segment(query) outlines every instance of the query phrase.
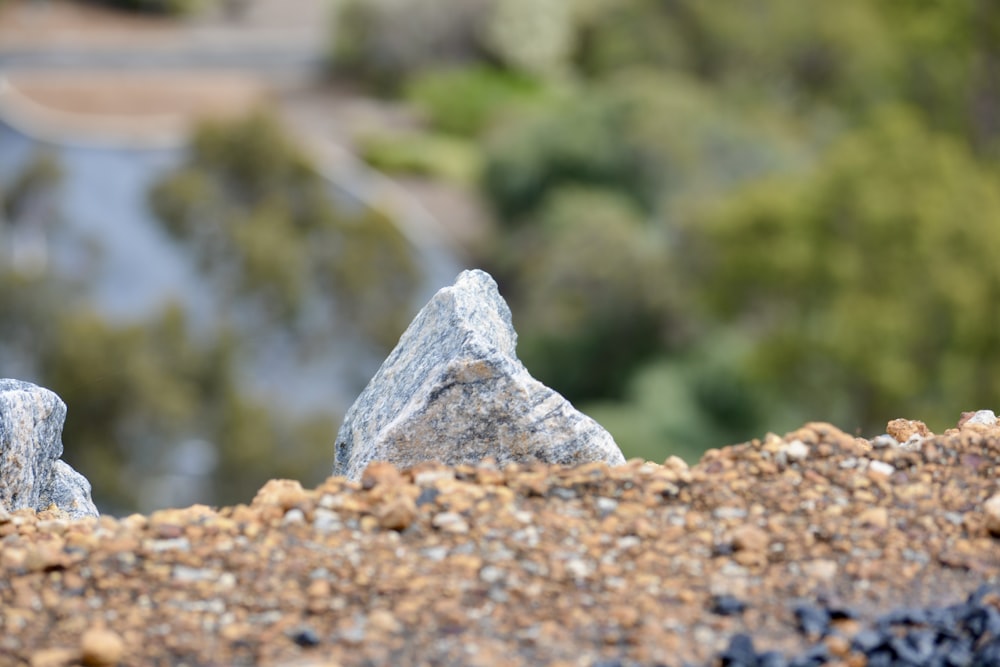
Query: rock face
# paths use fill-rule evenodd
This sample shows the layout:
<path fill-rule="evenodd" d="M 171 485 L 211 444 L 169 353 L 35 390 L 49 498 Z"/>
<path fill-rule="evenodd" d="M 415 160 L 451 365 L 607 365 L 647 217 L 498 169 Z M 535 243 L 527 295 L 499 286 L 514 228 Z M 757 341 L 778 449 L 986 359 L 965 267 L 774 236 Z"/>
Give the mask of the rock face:
<path fill-rule="evenodd" d="M 60 459 L 63 449 L 61 437 L 67 407 L 55 393 L 27 382 L 9 379 L 0 379 L 0 510 L 12 511 L 25 508 L 41 511 L 53 505 L 75 518 L 99 515 L 91 499 L 91 486 L 85 478 Z"/>
<path fill-rule="evenodd" d="M 453 465 L 476 462 L 491 456 L 499 463 L 540 461 L 545 463 L 576 464 L 597 461 L 620 465 L 625 458 L 609 433 L 593 420 L 574 409 L 564 397 L 532 378 L 516 356 L 516 337 L 509 309 L 490 274 L 477 270 L 463 272 L 452 287 L 441 289 L 415 318 L 385 362 L 350 409 L 336 439 L 334 474 L 357 480 L 369 462 L 381 459 L 405 468 L 427 460 Z"/>

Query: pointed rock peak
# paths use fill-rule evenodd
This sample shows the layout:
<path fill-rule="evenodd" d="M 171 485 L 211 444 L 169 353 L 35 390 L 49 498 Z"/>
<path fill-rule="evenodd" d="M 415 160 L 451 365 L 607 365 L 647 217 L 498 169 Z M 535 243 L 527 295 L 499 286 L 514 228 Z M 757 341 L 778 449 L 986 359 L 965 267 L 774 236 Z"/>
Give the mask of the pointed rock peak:
<path fill-rule="evenodd" d="M 491 456 L 500 463 L 541 461 L 547 463 L 576 464 L 597 461 L 620 465 L 625 459 L 610 434 L 597 423 L 574 408 L 564 397 L 532 378 L 516 355 L 516 336 L 509 309 L 490 274 L 480 270 L 463 271 L 453 286 L 441 289 L 417 315 L 385 362 L 347 413 L 335 445 L 334 474 L 357 480 L 370 461 L 388 461 L 403 469 L 427 460 L 453 465 L 477 462 Z"/>

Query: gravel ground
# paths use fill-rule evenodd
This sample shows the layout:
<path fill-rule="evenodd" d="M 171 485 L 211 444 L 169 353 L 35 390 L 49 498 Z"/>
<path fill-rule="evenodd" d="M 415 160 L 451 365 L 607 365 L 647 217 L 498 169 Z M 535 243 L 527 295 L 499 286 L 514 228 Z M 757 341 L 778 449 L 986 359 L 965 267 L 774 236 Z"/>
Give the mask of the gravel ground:
<path fill-rule="evenodd" d="M 372 464 L 359 484 L 332 477 L 313 491 L 291 481 L 270 481 L 248 506 L 164 510 L 148 515 L 72 522 L 49 512 L 0 514 L 0 665 L 359 665 L 784 665 L 999 664 L 1000 594 L 985 585 L 1000 585 L 1000 502 L 996 480 L 1000 457 L 1000 428 L 971 424 L 919 441 L 920 423 L 897 421 L 889 429 L 905 446 L 853 438 L 826 424 L 810 424 L 792 433 L 710 451 L 692 468 L 673 457 L 662 464 L 634 460 L 617 469 L 595 464 L 574 468 L 532 466 L 448 468 L 429 463 L 401 473 L 386 464 Z"/>

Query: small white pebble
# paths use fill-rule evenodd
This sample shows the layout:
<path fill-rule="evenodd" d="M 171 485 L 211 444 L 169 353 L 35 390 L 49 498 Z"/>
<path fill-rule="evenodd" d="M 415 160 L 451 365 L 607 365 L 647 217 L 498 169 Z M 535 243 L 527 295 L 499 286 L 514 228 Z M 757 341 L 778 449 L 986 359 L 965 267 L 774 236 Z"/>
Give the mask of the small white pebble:
<path fill-rule="evenodd" d="M 532 523 L 533 519 L 533 515 L 528 511 L 523 510 L 519 510 L 512 513 L 513 517 L 519 522 L 523 524 L 528 524 Z"/>
<path fill-rule="evenodd" d="M 447 547 L 441 546 L 436 546 L 427 548 L 421 551 L 422 555 L 431 561 L 438 562 L 444 559 L 448 555 L 448 551 Z"/>
<path fill-rule="evenodd" d="M 997 424 L 997 418 L 995 414 L 992 410 L 978 410 L 970 419 L 965 422 L 966 425 L 973 424 L 979 424 L 989 426 L 993 426 Z"/>
<path fill-rule="evenodd" d="M 441 470 L 430 470 L 418 472 L 414 478 L 414 483 L 420 487 L 431 486 L 436 482 L 440 480 L 450 480 L 455 478 L 454 471 L 450 469 L 443 469 Z"/>
<path fill-rule="evenodd" d="M 481 580 L 486 583 L 491 584 L 498 582 L 505 578 L 505 573 L 501 568 L 491 565 L 485 565 L 480 571 L 479 575 Z"/>
<path fill-rule="evenodd" d="M 788 443 L 784 450 L 789 460 L 794 461 L 801 461 L 809 457 L 810 450 L 808 446 L 800 440 L 796 439 Z"/>
<path fill-rule="evenodd" d="M 459 514 L 452 512 L 442 512 L 435 515 L 432 520 L 432 525 L 436 528 L 443 531 L 453 533 L 467 533 L 469 530 L 469 526 L 466 520 Z"/>
<path fill-rule="evenodd" d="M 622 537 L 617 540 L 617 548 L 622 550 L 627 549 L 631 547 L 641 545 L 641 540 L 636 536 L 630 536 L 632 535 Z"/>
<path fill-rule="evenodd" d="M 887 434 L 883 434 L 876 437 L 871 440 L 872 447 L 876 449 L 882 448 L 895 447 L 899 445 L 895 438 Z"/>
<path fill-rule="evenodd" d="M 914 434 L 906 441 L 899 444 L 899 447 L 904 450 L 911 451 L 919 451 L 925 438 L 918 434 Z"/>
<path fill-rule="evenodd" d="M 294 508 L 287 511 L 284 516 L 282 521 L 282 525 L 301 524 L 305 522 L 305 513 L 300 509 Z"/>
<path fill-rule="evenodd" d="M 570 575 L 578 579 L 586 577 L 590 572 L 590 567 L 581 559 L 574 558 L 566 562 L 565 568 Z"/>
<path fill-rule="evenodd" d="M 146 540 L 143 543 L 143 547 L 149 551 L 160 552 L 174 550 L 188 552 L 191 548 L 190 541 L 186 538 L 168 538 L 170 539 Z"/>
<path fill-rule="evenodd" d="M 598 510 L 602 513 L 612 513 L 618 508 L 618 501 L 611 498 L 603 497 L 599 497 L 595 500 L 595 504 Z"/>
<path fill-rule="evenodd" d="M 890 464 L 882 461 L 874 460 L 869 463 L 869 470 L 877 474 L 885 476 L 890 476 L 895 472 L 895 468 Z"/>

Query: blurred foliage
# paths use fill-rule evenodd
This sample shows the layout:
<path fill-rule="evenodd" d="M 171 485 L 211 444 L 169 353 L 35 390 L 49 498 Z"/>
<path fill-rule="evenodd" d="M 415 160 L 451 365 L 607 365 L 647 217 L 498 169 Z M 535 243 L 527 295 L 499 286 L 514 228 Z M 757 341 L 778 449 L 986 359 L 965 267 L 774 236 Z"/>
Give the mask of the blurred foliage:
<path fill-rule="evenodd" d="M 442 134 L 421 132 L 407 133 L 395 131 L 362 136 L 359 141 L 360 156 L 369 164 L 377 169 L 393 173 L 425 176 L 467 185 L 473 185 L 478 182 L 481 156 L 475 145 L 466 140 Z"/>
<path fill-rule="evenodd" d="M 89 309 L 84 291 L 93 277 L 21 270 L 16 259 L 0 256 L 0 374 L 30 380 L 55 391 L 69 406 L 64 434 L 66 460 L 90 479 L 98 506 L 118 513 L 151 508 L 146 494 L 159 475 L 174 473 L 175 463 L 170 457 L 179 442 L 196 439 L 216 446 L 214 467 L 203 471 L 205 486 L 199 501 L 210 503 L 247 501 L 265 481 L 277 475 L 319 480 L 330 465 L 328 449 L 337 427 L 330 416 L 289 417 L 247 395 L 237 368 L 238 340 L 228 331 L 192 333 L 183 310 L 171 305 L 146 322 L 116 323 Z M 0 188 L 6 195 L 0 218 L 0 249 L 7 245 L 11 228 L 24 224 L 24 215 L 38 215 L 36 202 L 57 199 L 62 169 L 51 153 L 36 154 Z M 61 214 L 42 221 L 64 237 Z"/>
<path fill-rule="evenodd" d="M 479 65 L 421 72 L 416 74 L 406 87 L 405 96 L 427 119 L 431 126 L 440 131 L 465 137 L 475 137 L 489 128 L 503 110 L 531 105 L 545 99 L 548 95 L 545 87 L 535 78 L 519 73 L 488 66 Z"/>
<path fill-rule="evenodd" d="M 726 318 L 739 318 L 758 343 L 753 362 L 753 376 L 761 387 L 797 386 L 789 400 L 815 411 L 830 411 L 830 388 L 842 396 L 833 419 L 870 425 L 909 410 L 942 426 L 955 417 L 955 407 L 1000 404 L 1000 388 L 992 378 L 1000 367 L 1000 336 L 996 309 L 1000 302 L 1000 269 L 992 257 L 1000 246 L 1000 192 L 997 168 L 977 162 L 965 144 L 925 128 L 911 111 L 887 108 L 835 144 L 811 172 L 752 185 L 690 222 L 699 234 L 700 251 L 689 256 L 708 303 Z"/>
<path fill-rule="evenodd" d="M 210 490 L 203 502 L 246 502 L 265 481 L 277 475 L 302 476 L 328 465 L 326 448 L 334 435 L 334 426 L 329 419 L 322 438 L 300 439 L 308 424 L 287 419 L 241 391 L 233 355 L 235 343 L 225 334 L 205 341 L 192 339 L 182 310 L 170 306 L 151 321 L 129 325 L 113 325 L 91 312 L 72 312 L 59 319 L 54 340 L 42 358 L 41 378 L 70 406 L 64 439 L 71 444 L 65 458 L 88 476 L 94 488 L 95 498 L 104 508 L 132 508 L 141 497 L 135 481 L 156 473 L 171 473 L 170 451 L 179 443 L 192 438 L 215 444 L 218 466 L 205 472 Z M 295 466 L 294 458 L 308 459 Z"/>
<path fill-rule="evenodd" d="M 85 0 L 94 4 L 104 4 L 115 8 L 156 15 L 177 16 L 183 16 L 192 14 L 201 10 L 214 0 Z"/>
<path fill-rule="evenodd" d="M 512 69 L 544 75 L 559 75 L 568 64 L 575 40 L 575 30 L 573 0 L 494 0 L 488 19 L 483 29 L 484 42 L 495 57 Z"/>
<path fill-rule="evenodd" d="M 555 80 L 570 76 L 581 22 L 595 15 L 596 8 L 607 0 L 336 0 L 332 36 L 332 66 L 337 71 L 351 74 L 382 92 L 395 93 L 401 91 L 413 78 L 438 68 L 447 69 L 469 65 L 499 66 L 510 72 Z"/>
<path fill-rule="evenodd" d="M 640 161 L 637 148 L 626 140 L 627 109 L 616 100 L 598 96 L 585 105 L 580 98 L 566 100 L 521 120 L 512 128 L 504 127 L 488 150 L 484 179 L 485 192 L 502 220 L 516 222 L 542 206 L 548 193 L 566 185 L 597 187 L 620 191 L 637 205 L 648 210 L 652 203 L 645 165 Z"/>
<path fill-rule="evenodd" d="M 337 70 L 351 73 L 382 91 L 397 91 L 408 77 L 430 67 L 473 61 L 482 55 L 479 35 L 483 21 L 488 16 L 493 0 L 338 0 L 335 5 L 332 61 Z"/>
<path fill-rule="evenodd" d="M 388 350 L 408 322 L 421 272 L 409 243 L 386 215 L 367 210 L 346 211 L 332 199 L 331 188 L 273 117 L 259 111 L 237 121 L 205 123 L 194 133 L 188 159 L 153 188 L 149 200 L 168 230 L 191 251 L 204 273 L 204 286 L 220 306 L 216 322 L 194 322 L 180 305 L 165 306 L 144 320 L 114 321 L 93 310 L 86 295 L 96 275 L 64 275 L 50 267 L 26 272 L 18 259 L 17 235 L 40 228 L 57 248 L 73 242 L 53 205 L 59 201 L 61 169 L 51 154 L 40 153 L 0 185 L 0 353 L 1 374 L 31 380 L 56 392 L 70 407 L 65 429 L 66 459 L 92 481 L 95 501 L 107 512 L 146 510 L 192 496 L 205 503 L 247 502 L 267 479 L 286 476 L 317 484 L 330 469 L 329 450 L 336 433 L 335 413 L 314 414 L 262 399 L 247 382 L 247 355 L 260 352 L 262 339 L 293 346 L 297 358 L 307 362 L 318 349 L 327 354 L 334 327 L 356 331 Z"/>
<path fill-rule="evenodd" d="M 622 399 L 582 403 L 580 408 L 612 432 L 618 444 L 628 456 L 657 460 L 665 459 L 665 451 L 695 461 L 705 449 L 741 440 L 760 427 L 766 414 L 770 430 L 791 430 L 809 418 L 806 414 L 791 412 L 788 406 L 773 401 L 757 387 L 744 368 L 745 357 L 749 352 L 748 340 L 738 331 L 720 331 L 679 355 L 653 359 L 637 370 L 630 378 Z"/>
<path fill-rule="evenodd" d="M 520 336 L 519 354 L 535 376 L 561 389 L 570 400 L 621 395 L 630 374 L 659 347 L 670 316 L 671 290 L 656 279 L 665 270 L 661 239 L 632 202 L 613 191 L 568 187 L 553 194 L 534 219 L 509 236 L 497 268 L 504 281 L 505 294 L 518 295 L 515 324 Z M 600 358 L 600 364 L 588 362 Z"/>
<path fill-rule="evenodd" d="M 1000 5 L 980 0 L 945 3 L 849 0 L 833 3 L 656 0 L 481 1 L 442 30 L 467 48 L 437 52 L 392 70 L 390 87 L 424 114 L 432 131 L 461 134 L 483 150 L 482 192 L 500 224 L 478 261 L 495 272 L 514 313 L 524 362 L 538 377 L 595 412 L 630 453 L 657 458 L 793 426 L 796 419 L 825 419 L 873 435 L 895 416 L 925 418 L 940 431 L 967 409 L 996 406 L 997 289 L 995 216 L 1000 215 Z M 364 11 L 369 21 L 352 35 L 356 45 L 391 39 L 390 25 L 415 18 L 402 4 L 382 1 Z M 414 30 L 399 33 L 398 50 L 423 44 Z M 357 63 L 378 64 L 380 52 L 355 49 Z M 441 21 L 454 8 L 439 2 Z"/>
<path fill-rule="evenodd" d="M 218 282 L 223 292 L 262 310 L 265 321 L 296 329 L 313 314 L 307 311 L 325 303 L 338 316 L 350 317 L 353 325 L 387 349 L 392 346 L 407 323 L 420 270 L 406 239 L 381 213 L 365 210 L 353 214 L 337 207 L 331 199 L 330 187 L 273 116 L 259 110 L 235 121 L 202 123 L 195 131 L 188 163 L 153 187 L 149 200 L 154 211 L 172 233 L 190 244 L 206 273 Z"/>
<path fill-rule="evenodd" d="M 38 151 L 32 158 L 14 177 L 13 181 L 0 192 L 0 215 L 9 225 L 32 215 L 33 209 L 44 205 L 44 201 L 50 199 L 51 191 L 59 186 L 62 176 L 62 171 L 57 159 L 50 151 Z"/>

